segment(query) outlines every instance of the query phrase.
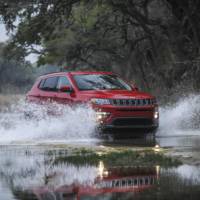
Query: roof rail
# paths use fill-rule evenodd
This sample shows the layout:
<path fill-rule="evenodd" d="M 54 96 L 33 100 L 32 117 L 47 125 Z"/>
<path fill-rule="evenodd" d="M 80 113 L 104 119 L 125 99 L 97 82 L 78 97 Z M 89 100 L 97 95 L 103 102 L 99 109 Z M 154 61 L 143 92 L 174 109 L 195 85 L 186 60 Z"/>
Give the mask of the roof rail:
<path fill-rule="evenodd" d="M 42 74 L 39 76 L 44 76 L 50 74 L 57 73 L 61 73 L 66 71 L 53 71 L 55 72 L 50 72 Z"/>

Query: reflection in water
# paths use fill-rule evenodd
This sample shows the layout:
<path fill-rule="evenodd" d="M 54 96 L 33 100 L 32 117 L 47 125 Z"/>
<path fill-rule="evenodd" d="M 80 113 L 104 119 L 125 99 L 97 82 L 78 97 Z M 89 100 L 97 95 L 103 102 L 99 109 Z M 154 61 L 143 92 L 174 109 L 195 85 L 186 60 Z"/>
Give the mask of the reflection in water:
<path fill-rule="evenodd" d="M 150 169 L 132 168 L 111 168 L 104 171 L 100 171 L 102 172 L 101 176 L 97 175 L 93 183 L 81 183 L 77 180 L 72 184 L 66 184 L 59 187 L 55 186 L 50 188 L 48 186 L 40 188 L 34 189 L 31 191 L 40 199 L 45 200 L 52 196 L 52 199 L 56 198 L 62 200 L 68 197 L 67 199 L 93 199 L 102 198 L 106 196 L 110 196 L 115 193 L 125 193 L 129 192 L 133 193 L 141 191 L 152 187 L 155 183 L 156 177 L 155 172 L 155 168 Z"/>
<path fill-rule="evenodd" d="M 107 146 L 116 146 L 129 147 L 127 146 L 134 147 L 154 147 L 157 143 L 156 138 L 151 134 L 149 134 L 145 135 L 140 133 L 140 135 L 136 135 L 136 133 L 132 132 L 132 137 L 126 138 L 120 138 L 118 139 L 113 137 L 111 140 L 105 140 L 99 141 L 98 145 L 99 144 L 101 144 Z"/>
<path fill-rule="evenodd" d="M 178 198 L 187 191 L 192 191 L 192 194 L 200 194 L 199 184 L 200 176 L 198 167 L 182 166 L 178 168 L 164 169 L 157 166 L 109 166 L 101 161 L 96 165 L 83 164 L 67 161 L 63 158 L 67 157 L 70 153 L 66 150 L 58 150 L 30 149 L 24 150 L 12 147 L 12 151 L 6 148 L 2 148 L 0 151 L 1 160 L 0 161 L 0 199 L 5 200 L 71 200 L 116 199 L 128 200 L 129 199 L 155 199 L 159 197 L 159 199 L 166 199 L 167 195 L 172 194 Z M 183 176 L 187 170 L 188 177 Z M 192 198 L 187 199 L 194 199 L 195 195 L 191 195 Z M 58 161 L 62 159 L 62 163 Z"/>

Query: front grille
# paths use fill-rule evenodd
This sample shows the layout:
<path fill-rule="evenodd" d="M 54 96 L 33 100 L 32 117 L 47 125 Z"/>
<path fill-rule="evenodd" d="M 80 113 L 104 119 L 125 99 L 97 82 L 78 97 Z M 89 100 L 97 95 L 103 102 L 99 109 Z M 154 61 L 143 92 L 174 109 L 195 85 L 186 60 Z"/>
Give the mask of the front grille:
<path fill-rule="evenodd" d="M 110 99 L 110 101 L 111 105 L 118 106 L 141 106 L 152 105 L 156 103 L 155 100 L 156 99 Z"/>
<path fill-rule="evenodd" d="M 116 111 L 125 112 L 139 112 L 137 111 L 144 112 L 150 112 L 148 111 L 153 112 L 154 110 L 155 109 L 150 107 L 148 108 L 144 108 L 136 107 L 138 108 L 133 107 L 135 108 L 120 108 L 116 109 Z"/>
<path fill-rule="evenodd" d="M 116 126 L 144 126 L 153 125 L 153 121 L 152 119 L 142 118 L 117 118 L 119 119 L 115 119 L 112 124 Z"/>

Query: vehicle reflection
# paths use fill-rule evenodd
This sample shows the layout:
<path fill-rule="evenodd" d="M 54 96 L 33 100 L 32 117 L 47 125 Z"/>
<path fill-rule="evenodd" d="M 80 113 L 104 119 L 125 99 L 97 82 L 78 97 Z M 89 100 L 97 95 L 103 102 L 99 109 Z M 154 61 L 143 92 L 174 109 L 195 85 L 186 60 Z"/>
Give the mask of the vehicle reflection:
<path fill-rule="evenodd" d="M 15 192 L 15 196 L 18 198 L 24 194 L 23 199 L 36 200 L 74 200 L 97 199 L 101 199 L 105 197 L 109 199 L 115 194 L 125 194 L 129 193 L 129 195 L 133 196 L 137 193 L 154 187 L 156 183 L 159 176 L 159 166 L 153 167 L 105 167 L 103 162 L 99 162 L 99 165 L 96 169 L 96 176 L 92 182 L 91 180 L 82 182 L 78 179 L 74 180 L 71 184 L 63 184 L 59 186 L 55 185 L 56 179 L 61 177 L 65 174 L 54 172 L 51 176 L 51 183 L 47 183 L 46 185 L 33 188 L 29 188 L 28 190 Z M 27 198 L 24 197 L 27 195 Z"/>
<path fill-rule="evenodd" d="M 90 157 L 86 160 L 88 152 L 83 149 L 58 148 L 52 147 L 41 147 L 1 146 L 0 151 L 0 200 L 111 200 L 118 199 L 122 200 L 161 199 L 181 199 L 185 196 L 189 200 L 199 199 L 200 189 L 200 170 L 199 166 L 185 165 L 170 167 L 166 166 L 147 166 L 142 162 L 136 166 L 129 159 L 129 157 L 117 157 L 116 162 L 114 157 L 110 160 L 103 159 L 103 153 L 100 161 Z M 157 145 L 153 147 L 156 152 L 161 148 Z"/>
<path fill-rule="evenodd" d="M 127 138 L 126 136 L 122 137 L 118 137 L 114 135 L 108 135 L 104 136 L 104 140 L 99 143 L 106 146 L 129 146 L 134 147 L 132 146 L 145 147 L 153 147 L 158 143 L 156 138 L 155 135 L 149 134 L 143 135 L 145 134 L 137 134 L 133 132 L 130 133 L 132 134 L 131 136 Z"/>

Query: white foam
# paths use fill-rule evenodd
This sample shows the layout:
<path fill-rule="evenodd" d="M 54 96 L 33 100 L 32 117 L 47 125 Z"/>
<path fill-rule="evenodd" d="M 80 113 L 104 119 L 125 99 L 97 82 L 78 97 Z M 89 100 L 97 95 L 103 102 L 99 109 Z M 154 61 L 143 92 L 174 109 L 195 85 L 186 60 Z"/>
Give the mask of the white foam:
<path fill-rule="evenodd" d="M 0 144 L 27 144 L 31 145 L 32 144 L 48 143 L 52 144 L 61 143 L 94 143 L 98 141 L 95 134 L 95 130 L 96 124 L 94 111 L 88 106 L 78 106 L 74 108 L 57 104 L 41 105 L 42 106 L 26 104 L 23 100 L 18 103 L 14 104 L 9 111 L 5 109 L 6 111 L 0 113 Z M 160 127 L 157 136 L 162 137 L 189 135 L 200 135 L 200 95 L 191 95 L 181 99 L 177 102 L 171 105 L 165 106 L 160 108 Z M 33 111 L 37 117 L 37 119 L 26 120 L 23 113 L 29 111 Z M 53 116 L 49 113 L 53 107 L 53 112 L 58 114 Z"/>
<path fill-rule="evenodd" d="M 77 106 L 75 109 L 69 106 L 59 105 L 58 104 L 40 105 L 28 104 L 23 101 L 21 101 L 13 106 L 9 112 L 0 113 L 0 143 L 4 143 L 29 142 L 35 143 L 49 141 L 54 142 L 52 141 L 60 142 L 64 141 L 66 142 L 86 140 L 95 139 L 94 132 L 96 126 L 95 119 L 95 114 L 93 110 L 88 106 Z M 36 117 L 27 120 L 24 116 L 24 112 L 33 113 Z M 49 114 L 53 112 L 53 115 Z"/>
<path fill-rule="evenodd" d="M 199 132 L 200 124 L 200 95 L 190 95 L 190 96 L 182 98 L 177 102 L 169 106 L 161 107 L 160 110 L 160 126 L 158 134 L 159 136 L 163 136 L 168 135 L 166 136 L 173 135 L 200 135 L 200 130 Z"/>
<path fill-rule="evenodd" d="M 53 188 L 55 189 L 60 187 L 64 185 L 72 185 L 74 182 L 85 185 L 93 185 L 95 180 L 99 175 L 99 170 L 97 166 L 91 166 L 86 164 L 81 166 L 77 166 L 66 162 L 55 164 L 56 158 L 58 158 L 54 155 L 49 155 L 42 151 L 40 154 L 36 153 L 36 155 L 33 151 L 28 155 L 22 151 L 16 155 L 12 150 L 9 154 L 7 150 L 4 155 L 1 151 L 0 170 L 0 175 L 1 179 L 0 184 L 0 190 L 1 188 L 1 183 L 4 182 L 4 183 L 8 182 L 8 184 L 12 181 L 13 186 L 18 188 L 25 189 L 33 189 L 44 186 L 45 182 L 44 175 L 47 177 L 51 177 L 48 182 L 47 187 Z"/>

